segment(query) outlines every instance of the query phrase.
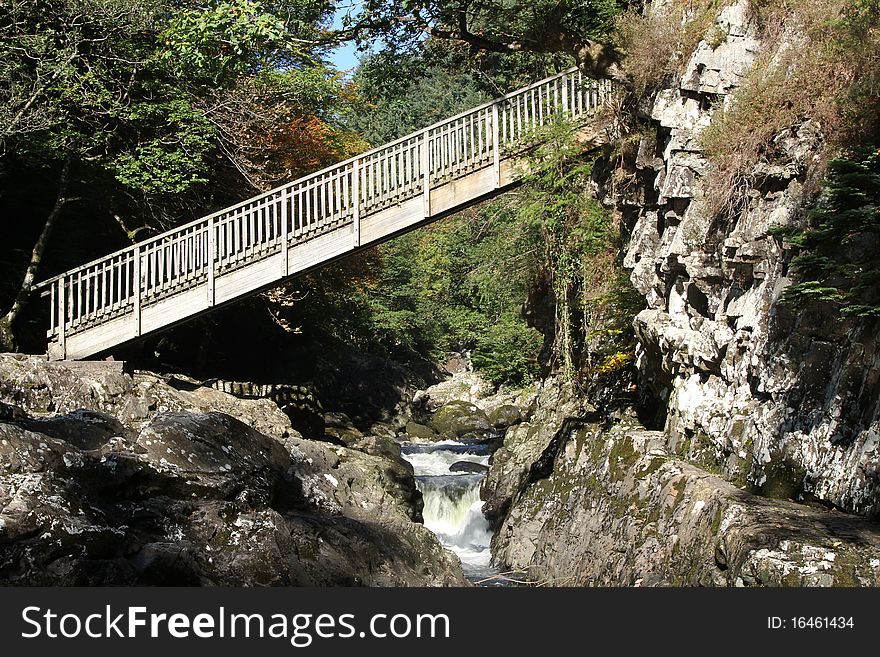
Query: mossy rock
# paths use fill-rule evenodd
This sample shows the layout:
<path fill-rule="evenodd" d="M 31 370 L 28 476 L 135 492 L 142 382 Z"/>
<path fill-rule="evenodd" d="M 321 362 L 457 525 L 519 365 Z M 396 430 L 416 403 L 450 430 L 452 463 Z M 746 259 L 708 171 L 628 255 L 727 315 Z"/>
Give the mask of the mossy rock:
<path fill-rule="evenodd" d="M 337 444 L 341 444 L 351 448 L 356 443 L 365 437 L 360 431 L 353 427 L 346 428 L 342 428 L 334 426 L 326 426 L 324 431 L 325 441 Z"/>
<path fill-rule="evenodd" d="M 489 420 L 492 426 L 500 429 L 512 426 L 521 422 L 523 418 L 520 410 L 517 406 L 510 404 L 505 404 L 493 409 L 489 415 Z"/>
<path fill-rule="evenodd" d="M 439 408 L 432 417 L 431 425 L 436 432 L 444 436 L 462 436 L 469 433 L 485 433 L 492 428 L 487 414 L 472 403 L 460 401 L 453 401 Z"/>
<path fill-rule="evenodd" d="M 411 421 L 405 425 L 405 433 L 413 439 L 433 441 L 438 439 L 436 432 L 431 427 Z"/>

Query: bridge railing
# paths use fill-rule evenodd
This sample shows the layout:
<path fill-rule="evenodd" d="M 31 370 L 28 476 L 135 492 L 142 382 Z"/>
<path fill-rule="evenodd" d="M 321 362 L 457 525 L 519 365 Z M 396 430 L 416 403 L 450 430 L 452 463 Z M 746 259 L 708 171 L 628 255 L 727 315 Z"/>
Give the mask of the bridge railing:
<path fill-rule="evenodd" d="M 51 278 L 37 285 L 51 301 L 49 339 L 56 340 L 127 313 L 139 314 L 142 308 L 194 285 L 205 284 L 212 295 L 215 276 L 286 250 L 290 245 L 353 223 L 356 247 L 359 243 L 360 218 L 420 195 L 428 197 L 431 188 L 488 166 L 498 167 L 499 160 L 522 145 L 524 138 L 559 114 L 574 120 L 597 109 L 612 90 L 609 82 L 588 79 L 573 68 L 374 149 Z"/>

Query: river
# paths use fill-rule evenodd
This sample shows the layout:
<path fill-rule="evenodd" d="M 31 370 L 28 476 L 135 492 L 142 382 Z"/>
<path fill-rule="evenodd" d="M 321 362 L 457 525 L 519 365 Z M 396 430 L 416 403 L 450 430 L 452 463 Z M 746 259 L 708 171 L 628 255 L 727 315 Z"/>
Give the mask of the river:
<path fill-rule="evenodd" d="M 488 467 L 489 447 L 482 443 L 445 440 L 431 443 L 412 442 L 402 446 L 402 456 L 413 465 L 417 485 L 424 498 L 423 518 L 425 526 L 436 534 L 444 546 L 459 555 L 466 577 L 473 583 L 495 583 L 487 580 L 498 573 L 491 565 L 490 543 L 492 535 L 488 522 L 481 512 L 480 486 L 486 472 L 453 471 L 453 465 L 465 463 Z M 461 464 L 455 470 L 469 467 Z"/>

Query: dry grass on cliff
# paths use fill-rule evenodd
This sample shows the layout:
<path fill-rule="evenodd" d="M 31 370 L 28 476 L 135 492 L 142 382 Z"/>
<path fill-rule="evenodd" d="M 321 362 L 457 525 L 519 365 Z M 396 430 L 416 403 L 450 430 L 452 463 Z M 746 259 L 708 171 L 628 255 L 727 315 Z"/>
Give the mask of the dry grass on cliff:
<path fill-rule="evenodd" d="M 827 158 L 877 137 L 880 121 L 880 4 L 875 0 L 750 0 L 750 12 L 762 36 L 763 49 L 755 65 L 726 111 L 717 113 L 703 140 L 713 171 L 709 193 L 716 211 L 734 211 L 744 203 L 744 192 L 753 186 L 756 168 L 763 163 L 775 163 L 782 157 L 777 141 L 809 123 L 819 135 L 824 147 L 810 167 L 811 178 L 821 177 Z"/>
<path fill-rule="evenodd" d="M 779 139 L 809 123 L 826 146 L 810 169 L 811 180 L 822 176 L 827 159 L 854 146 L 880 137 L 880 0 L 748 0 L 748 12 L 762 44 L 755 66 L 733 98 L 726 112 L 717 112 L 703 142 L 713 170 L 708 193 L 714 212 L 734 212 L 756 181 L 755 168 L 764 162 L 773 164 L 780 158 Z M 618 43 L 625 55 L 624 68 L 637 101 L 650 100 L 654 91 L 666 85 L 675 86 L 693 52 L 702 39 L 714 47 L 726 38 L 715 21 L 720 11 L 734 0 L 672 0 L 644 15 L 630 11 L 618 23 Z"/>
<path fill-rule="evenodd" d="M 636 98 L 640 99 L 648 96 L 672 79 L 682 74 L 688 59 L 701 40 L 716 38 L 713 29 L 718 11 L 724 4 L 718 0 L 671 0 L 661 11 L 649 11 L 645 16 L 633 9 L 625 13 L 618 19 L 616 32 L 618 46 L 625 55 L 624 70 Z"/>

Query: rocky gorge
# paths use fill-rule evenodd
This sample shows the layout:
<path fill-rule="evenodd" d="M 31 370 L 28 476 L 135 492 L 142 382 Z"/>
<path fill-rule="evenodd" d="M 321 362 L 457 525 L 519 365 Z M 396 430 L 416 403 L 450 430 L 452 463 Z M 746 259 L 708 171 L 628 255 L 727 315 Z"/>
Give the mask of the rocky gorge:
<path fill-rule="evenodd" d="M 255 386 L 218 385 L 108 362 L 48 362 L 42 357 L 0 354 L 0 583 L 16 585 L 289 585 L 458 586 L 509 581 L 561 586 L 880 586 L 880 369 L 874 325 L 796 310 L 779 301 L 792 280 L 793 245 L 778 230 L 806 225 L 804 202 L 825 136 L 821 125 L 806 120 L 775 136 L 773 149 L 749 173 L 737 212 L 717 213 L 713 165 L 702 141 L 713 120 L 732 106 L 757 60 L 797 46 L 799 35 L 784 33 L 766 41 L 747 0 L 713 4 L 708 30 L 656 92 L 638 103 L 639 131 L 628 136 L 631 148 L 607 149 L 593 167 L 591 191 L 622 227 L 626 243 L 619 257 L 644 305 L 634 319 L 635 357 L 623 374 L 584 381 L 547 367 L 543 379 L 518 390 L 489 385 L 463 357 L 442 382 L 428 385 L 395 366 L 394 385 L 375 385 L 390 369 L 373 368 L 367 376 L 337 371 L 338 407 L 291 408 L 288 397 L 229 394 Z M 672 0 L 654 0 L 645 10 L 662 21 L 681 7 Z"/>
<path fill-rule="evenodd" d="M 789 34 L 771 44 L 763 43 L 748 1 L 728 2 L 715 12 L 711 31 L 684 60 L 684 73 L 669 79 L 651 103 L 641 105 L 641 117 L 650 126 L 632 153 L 595 178 L 600 199 L 618 214 L 630 237 L 623 262 L 647 307 L 635 317 L 638 401 L 616 409 L 595 406 L 561 379 L 544 381 L 531 418 L 507 433 L 484 484 L 485 510 L 496 527 L 492 554 L 501 568 L 527 571 L 533 580 L 558 585 L 877 585 L 880 581 L 877 470 L 880 459 L 880 365 L 870 324 L 840 322 L 823 313 L 794 311 L 779 301 L 790 280 L 791 245 L 779 236 L 778 227 L 803 225 L 802 198 L 823 137 L 821 127 L 807 121 L 776 136 L 774 149 L 750 173 L 745 206 L 720 220 L 712 208 L 712 170 L 701 141 L 715 114 L 729 107 L 761 51 L 791 48 L 798 35 Z M 646 9 L 661 19 L 676 9 L 676 3 L 657 1 Z"/>

